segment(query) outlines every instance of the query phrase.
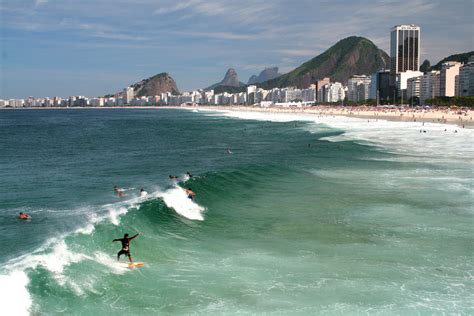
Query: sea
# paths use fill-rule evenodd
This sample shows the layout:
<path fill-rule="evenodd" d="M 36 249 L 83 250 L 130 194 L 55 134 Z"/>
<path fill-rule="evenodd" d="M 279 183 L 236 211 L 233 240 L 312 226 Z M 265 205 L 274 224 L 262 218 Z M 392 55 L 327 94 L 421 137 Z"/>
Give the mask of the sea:
<path fill-rule="evenodd" d="M 365 315 L 474 315 L 474 213 L 473 204 L 474 130 L 452 125 L 415 122 L 395 122 L 293 113 L 265 113 L 153 108 L 149 109 L 32 109 L 0 110 L 0 303 L 2 315 Z M 129 268 L 125 256 L 116 261 L 121 242 L 112 242 L 126 234 L 140 235 L 131 241 L 130 248 L 134 262 L 145 262 L 143 267 Z M 33 218 L 24 222 L 17 218 L 19 212 L 26 212 Z M 197 194 L 191 201 L 184 192 L 188 187 Z M 114 185 L 124 189 L 124 197 L 114 194 Z M 149 195 L 140 198 L 142 187 Z"/>

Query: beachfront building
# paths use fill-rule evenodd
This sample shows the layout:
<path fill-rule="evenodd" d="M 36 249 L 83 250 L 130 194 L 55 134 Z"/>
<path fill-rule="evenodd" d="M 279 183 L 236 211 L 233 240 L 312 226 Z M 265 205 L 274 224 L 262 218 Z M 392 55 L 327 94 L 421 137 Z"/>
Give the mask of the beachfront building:
<path fill-rule="evenodd" d="M 357 102 L 367 100 L 369 97 L 369 92 L 371 80 L 371 77 L 364 75 L 353 75 L 348 81 L 348 94 L 347 96 L 349 101 Z"/>
<path fill-rule="evenodd" d="M 427 99 L 431 99 L 439 95 L 439 93 L 440 71 L 432 71 L 423 75 L 421 79 L 420 86 L 420 104 L 425 105 Z"/>
<path fill-rule="evenodd" d="M 420 97 L 421 81 L 423 76 L 416 76 L 418 77 L 414 77 L 407 79 L 407 90 L 406 88 L 407 94 L 407 100 L 412 100 L 413 102 L 413 98 L 417 97 L 418 98 Z"/>
<path fill-rule="evenodd" d="M 390 47 L 391 57 L 391 65 L 390 71 L 392 75 L 409 71 L 418 71 L 420 63 L 420 27 L 411 23 L 410 25 L 400 25 L 394 26 L 391 30 L 391 43 Z"/>
<path fill-rule="evenodd" d="M 23 99 L 9 99 L 8 102 L 8 106 L 11 107 L 17 108 L 19 107 L 23 107 L 25 103 L 25 100 Z"/>
<path fill-rule="evenodd" d="M 456 78 L 459 74 L 461 63 L 453 61 L 449 61 L 442 64 L 442 68 L 440 74 L 439 95 L 442 96 L 452 97 L 456 95 L 455 91 L 456 83 Z"/>
<path fill-rule="evenodd" d="M 460 67 L 458 81 L 458 95 L 461 96 L 474 96 L 474 56 L 471 56 L 468 63 L 467 63 Z"/>
<path fill-rule="evenodd" d="M 423 76 L 423 73 L 419 71 L 407 71 L 405 72 L 401 72 L 396 75 L 396 88 L 398 93 L 397 94 L 400 99 L 400 103 L 403 104 L 404 100 L 408 100 L 407 89 L 407 85 L 408 79 Z"/>
<path fill-rule="evenodd" d="M 305 102 L 315 102 L 316 100 L 316 94 L 317 94 L 316 90 L 316 86 L 315 84 L 311 84 L 309 88 L 300 90 L 302 91 L 302 101 Z"/>
<path fill-rule="evenodd" d="M 325 92 L 325 86 L 329 84 L 330 82 L 330 78 L 328 77 L 326 77 L 322 79 L 317 81 L 314 83 L 316 92 L 316 100 L 319 102 L 324 102 Z"/>
<path fill-rule="evenodd" d="M 90 106 L 98 107 L 99 106 L 104 106 L 104 99 L 99 97 L 100 98 L 91 98 L 89 102 L 90 104 Z"/>
<path fill-rule="evenodd" d="M 123 92 L 124 103 L 129 105 L 134 97 L 134 88 L 132 87 L 128 87 L 124 89 Z"/>
<path fill-rule="evenodd" d="M 296 89 L 295 87 L 289 87 L 281 89 L 281 98 L 280 102 L 282 103 L 286 103 L 302 101 L 302 93 L 300 89 Z"/>
<path fill-rule="evenodd" d="M 345 91 L 344 87 L 341 83 L 337 82 L 333 82 L 335 83 L 330 83 L 326 84 L 322 90 L 325 94 L 322 102 L 325 103 L 330 103 L 339 102 L 343 101 L 346 95 L 345 96 Z"/>
<path fill-rule="evenodd" d="M 256 85 L 249 85 L 247 88 L 247 103 L 248 105 L 252 105 L 255 104 L 257 87 Z"/>

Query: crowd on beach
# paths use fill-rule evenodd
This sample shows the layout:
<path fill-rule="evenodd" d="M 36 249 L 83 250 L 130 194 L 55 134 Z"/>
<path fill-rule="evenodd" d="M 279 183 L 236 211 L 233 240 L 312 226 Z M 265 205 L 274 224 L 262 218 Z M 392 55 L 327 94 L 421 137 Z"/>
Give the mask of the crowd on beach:
<path fill-rule="evenodd" d="M 250 106 L 205 106 L 206 109 L 265 112 L 288 113 L 302 113 L 322 115 L 343 116 L 355 117 L 369 119 L 380 119 L 394 121 L 400 121 L 423 122 L 451 124 L 456 124 L 462 127 L 474 127 L 473 117 L 474 111 L 469 108 L 449 107 L 439 107 L 435 108 L 425 107 L 397 107 L 381 106 L 377 107 L 361 106 L 313 106 L 305 107 L 295 106 L 281 107 L 272 106 L 268 107 Z"/>

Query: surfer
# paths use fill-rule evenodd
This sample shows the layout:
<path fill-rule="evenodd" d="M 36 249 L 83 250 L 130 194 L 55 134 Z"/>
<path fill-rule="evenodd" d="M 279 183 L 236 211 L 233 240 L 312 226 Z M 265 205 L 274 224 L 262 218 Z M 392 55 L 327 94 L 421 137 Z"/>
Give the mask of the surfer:
<path fill-rule="evenodd" d="M 124 191 L 123 189 L 118 187 L 119 186 L 114 186 L 114 191 L 117 196 L 121 197 L 125 196 Z"/>
<path fill-rule="evenodd" d="M 192 200 L 193 200 L 194 196 L 196 195 L 192 190 L 191 188 L 187 188 L 185 191 L 187 195 L 188 198 Z"/>
<path fill-rule="evenodd" d="M 130 263 L 133 263 L 132 258 L 130 254 L 129 245 L 130 247 L 130 241 L 135 238 L 140 234 L 138 232 L 137 234 L 129 238 L 128 236 L 130 236 L 128 234 L 124 234 L 124 237 L 120 239 L 114 239 L 113 242 L 120 241 L 122 244 L 122 248 L 117 254 L 117 260 L 119 261 L 121 255 L 124 254 L 128 256 Z"/>
<path fill-rule="evenodd" d="M 169 179 L 174 180 L 178 180 L 178 176 L 170 175 L 169 174 Z"/>
<path fill-rule="evenodd" d="M 146 197 L 144 196 L 148 195 L 148 191 L 147 193 L 143 188 L 141 188 L 140 193 L 140 197 Z"/>
<path fill-rule="evenodd" d="M 28 214 L 21 212 L 20 211 L 18 218 L 22 220 L 24 220 L 31 219 L 31 218 Z"/>

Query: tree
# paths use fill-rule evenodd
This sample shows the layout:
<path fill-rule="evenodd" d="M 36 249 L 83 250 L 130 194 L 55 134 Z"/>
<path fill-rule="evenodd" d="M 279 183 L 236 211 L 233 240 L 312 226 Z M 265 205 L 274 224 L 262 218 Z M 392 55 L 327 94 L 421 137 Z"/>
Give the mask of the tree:
<path fill-rule="evenodd" d="M 430 61 L 426 59 L 425 59 L 421 65 L 420 67 L 420 71 L 424 73 L 428 72 L 429 70 L 430 72 L 431 66 Z"/>

